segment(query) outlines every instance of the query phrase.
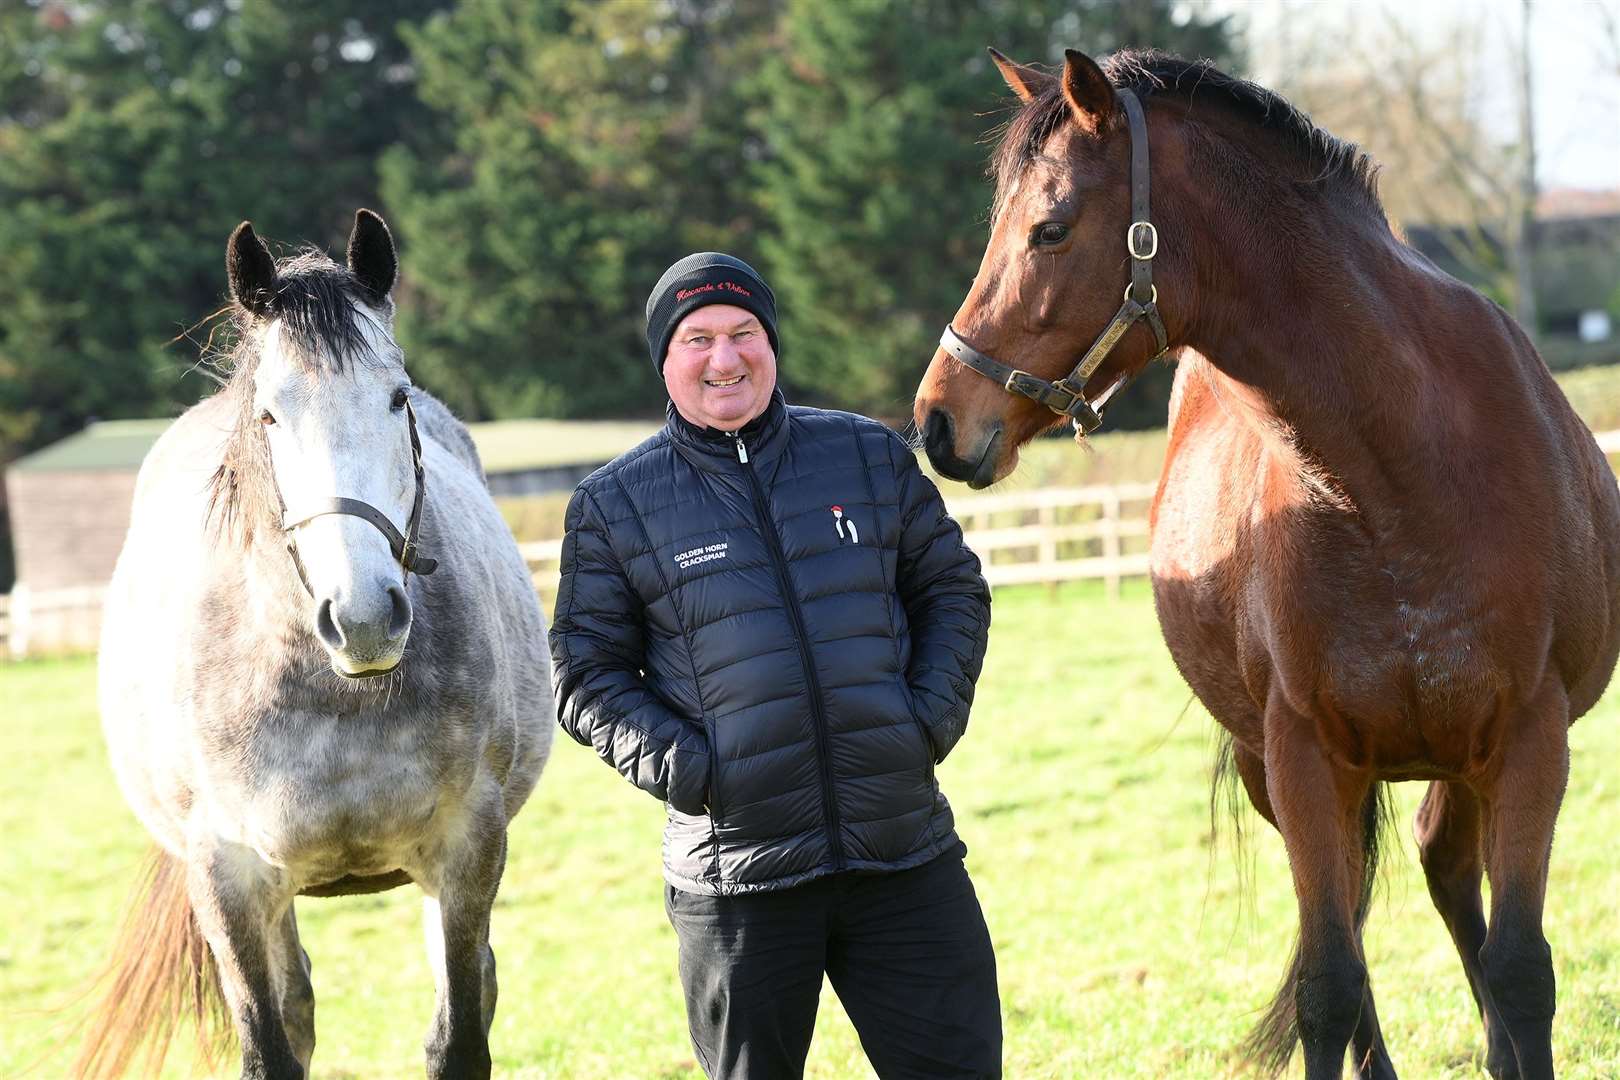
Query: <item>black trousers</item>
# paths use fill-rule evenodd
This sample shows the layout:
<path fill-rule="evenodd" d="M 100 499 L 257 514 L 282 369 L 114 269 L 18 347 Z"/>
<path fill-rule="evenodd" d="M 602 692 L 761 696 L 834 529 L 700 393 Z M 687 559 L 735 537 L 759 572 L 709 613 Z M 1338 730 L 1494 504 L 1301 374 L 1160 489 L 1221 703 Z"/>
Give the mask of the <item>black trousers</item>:
<path fill-rule="evenodd" d="M 679 940 L 679 967 L 694 1050 L 711 1080 L 786 1080 L 801 1077 L 813 1032 L 823 974 L 829 977 L 877 1074 L 884 1080 L 955 1078 L 981 1080 L 1001 1077 L 1002 1030 L 994 957 L 984 917 L 959 854 L 943 856 L 915 869 L 883 874 L 836 874 L 778 892 L 716 898 L 665 888 L 666 908 Z"/>

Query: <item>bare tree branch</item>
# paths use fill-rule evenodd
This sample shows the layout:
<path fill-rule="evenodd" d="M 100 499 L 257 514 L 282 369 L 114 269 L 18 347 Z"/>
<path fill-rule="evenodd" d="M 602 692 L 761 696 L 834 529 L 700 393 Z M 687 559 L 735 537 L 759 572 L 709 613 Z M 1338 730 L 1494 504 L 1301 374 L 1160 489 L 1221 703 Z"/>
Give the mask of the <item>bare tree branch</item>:
<path fill-rule="evenodd" d="M 1323 126 L 1358 143 L 1381 163 L 1380 188 L 1387 211 L 1395 221 L 1424 226 L 1434 245 L 1459 271 L 1510 303 L 1526 289 L 1517 267 L 1524 256 L 1521 243 L 1533 196 L 1524 180 L 1527 146 L 1519 116 L 1520 137 L 1506 146 L 1493 137 L 1483 115 L 1486 88 L 1505 90 L 1511 103 L 1523 94 L 1517 67 L 1487 66 L 1486 38 L 1498 33 L 1494 24 L 1456 20 L 1438 25 L 1427 19 L 1420 26 L 1406 14 L 1384 7 L 1379 18 L 1368 20 L 1363 7 L 1356 23 L 1329 34 L 1324 19 L 1308 35 L 1295 26 L 1292 35 L 1333 43 L 1328 53 L 1318 51 L 1309 66 L 1296 66 L 1287 81 L 1290 95 Z M 1502 41 L 1518 42 L 1522 33 L 1502 31 Z M 1303 9 L 1296 14 L 1308 20 L 1317 9 Z"/>

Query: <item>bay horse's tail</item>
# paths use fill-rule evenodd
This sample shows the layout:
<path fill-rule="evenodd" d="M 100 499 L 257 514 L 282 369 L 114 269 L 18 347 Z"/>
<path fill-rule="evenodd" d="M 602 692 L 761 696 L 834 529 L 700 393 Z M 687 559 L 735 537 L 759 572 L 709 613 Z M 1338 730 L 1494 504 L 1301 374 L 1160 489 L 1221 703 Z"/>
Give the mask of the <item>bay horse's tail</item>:
<path fill-rule="evenodd" d="M 195 1027 L 201 1061 L 211 1067 L 231 1042 L 232 1030 L 212 955 L 200 930 L 187 893 L 185 865 L 156 846 L 148 856 L 108 963 L 99 980 L 102 993 L 83 1022 L 84 1040 L 69 1075 L 87 1080 L 125 1076 L 140 1058 L 140 1073 L 156 1076 L 179 1026 L 188 1017 Z"/>
<path fill-rule="evenodd" d="M 1300 977 L 1297 939 L 1290 955 L 1285 975 L 1264 1015 L 1245 1039 L 1242 1048 L 1242 1055 L 1261 1069 L 1264 1075 L 1275 1078 L 1284 1072 L 1299 1042 L 1296 1008 L 1296 990 Z M 1377 880 L 1383 842 L 1395 822 L 1388 783 L 1375 783 L 1369 790 L 1362 807 L 1363 867 L 1355 918 L 1358 939 L 1370 905 Z"/>
<path fill-rule="evenodd" d="M 1246 827 L 1245 808 L 1251 805 L 1238 772 L 1235 741 L 1231 733 L 1216 727 L 1216 755 L 1212 770 L 1209 803 L 1210 827 L 1209 840 L 1211 882 L 1218 853 L 1221 847 L 1220 838 L 1223 820 L 1231 826 L 1232 847 L 1237 878 L 1237 891 L 1240 904 L 1252 895 L 1253 863 L 1247 856 L 1248 833 Z"/>

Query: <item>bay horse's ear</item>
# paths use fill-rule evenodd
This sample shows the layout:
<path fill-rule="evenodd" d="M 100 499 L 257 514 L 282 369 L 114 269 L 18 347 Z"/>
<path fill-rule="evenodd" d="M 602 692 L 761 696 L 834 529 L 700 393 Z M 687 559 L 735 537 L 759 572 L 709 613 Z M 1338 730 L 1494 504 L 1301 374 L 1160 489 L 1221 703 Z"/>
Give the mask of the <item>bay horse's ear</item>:
<path fill-rule="evenodd" d="M 276 294 L 276 271 L 274 259 L 265 244 L 256 234 L 250 222 L 243 220 L 232 233 L 227 244 L 227 275 L 230 295 L 233 301 L 252 314 L 263 317 L 269 314 Z"/>
<path fill-rule="evenodd" d="M 1010 59 L 993 47 L 989 47 L 988 51 L 993 61 L 1011 90 L 1022 101 L 1026 103 L 1032 100 L 1053 83 L 1054 76 L 1030 66 L 1021 64 Z"/>
<path fill-rule="evenodd" d="M 1064 93 L 1079 126 L 1089 134 L 1096 134 L 1102 130 L 1116 110 L 1117 98 L 1113 86 L 1091 58 L 1076 50 L 1066 49 L 1062 81 Z"/>
<path fill-rule="evenodd" d="M 368 209 L 362 208 L 357 211 L 347 250 L 347 265 L 362 286 L 371 293 L 379 306 L 385 302 L 394 284 L 397 273 L 397 257 L 390 231 L 381 217 Z"/>

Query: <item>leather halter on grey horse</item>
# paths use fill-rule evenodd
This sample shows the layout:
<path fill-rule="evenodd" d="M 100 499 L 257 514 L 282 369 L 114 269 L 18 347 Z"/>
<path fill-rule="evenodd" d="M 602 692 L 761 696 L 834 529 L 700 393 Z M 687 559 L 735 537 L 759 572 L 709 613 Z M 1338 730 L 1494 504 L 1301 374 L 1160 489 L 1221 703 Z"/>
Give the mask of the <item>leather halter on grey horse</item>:
<path fill-rule="evenodd" d="M 420 553 L 417 542 L 425 492 L 425 473 L 422 462 L 422 451 L 414 412 L 408 400 L 405 405 L 412 451 L 415 480 L 415 494 L 406 533 L 402 534 L 383 512 L 363 501 L 341 497 L 313 501 L 304 508 L 308 511 L 293 521 L 288 511 L 283 510 L 283 531 L 289 533 L 317 517 L 337 514 L 357 517 L 369 523 L 384 535 L 396 560 L 400 563 L 407 576 L 412 572 L 427 576 L 436 569 L 437 561 Z M 305 590 L 312 592 L 294 540 L 289 538 L 288 547 Z"/>
<path fill-rule="evenodd" d="M 1069 374 L 1053 382 L 998 361 L 971 346 L 948 324 L 940 340 L 940 347 L 968 367 L 999 383 L 1006 391 L 1026 397 L 1069 419 L 1086 434 L 1100 426 L 1103 409 L 1115 394 L 1130 382 L 1134 375 L 1121 375 L 1093 402 L 1086 401 L 1083 386 L 1133 324 L 1145 319 L 1155 336 L 1158 347 L 1154 360 L 1168 351 L 1167 333 L 1156 305 L 1156 289 L 1152 282 L 1151 261 L 1158 251 L 1158 233 L 1151 220 L 1149 193 L 1149 148 L 1143 107 L 1133 91 L 1120 88 L 1117 92 L 1127 115 L 1131 145 L 1132 222 L 1127 230 L 1127 248 L 1131 261 L 1131 280 L 1120 309 Z"/>

